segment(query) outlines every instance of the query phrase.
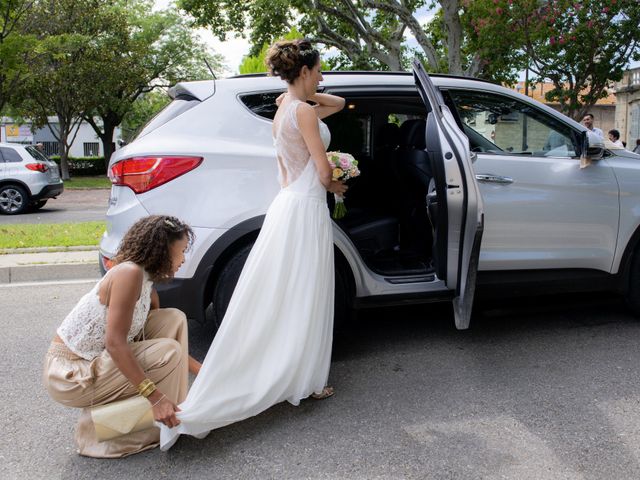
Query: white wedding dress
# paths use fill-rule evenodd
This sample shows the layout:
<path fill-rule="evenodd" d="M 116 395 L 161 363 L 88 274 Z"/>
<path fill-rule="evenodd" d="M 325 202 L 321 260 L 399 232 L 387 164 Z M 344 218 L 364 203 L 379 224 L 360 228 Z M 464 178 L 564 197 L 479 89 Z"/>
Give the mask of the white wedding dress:
<path fill-rule="evenodd" d="M 202 438 L 211 430 L 251 417 L 282 401 L 295 405 L 313 393 L 321 393 L 326 384 L 329 372 L 332 341 L 334 294 L 334 271 L 332 226 L 326 201 L 326 191 L 319 179 L 315 166 L 297 125 L 296 109 L 303 102 L 289 97 L 275 126 L 275 145 L 282 188 L 268 209 L 262 228 L 243 269 L 220 328 L 207 354 L 202 367 L 178 413 L 181 424 L 172 430 L 161 424 L 161 450 L 168 450 L 182 433 Z M 319 120 L 321 136 L 326 150 L 330 140 L 329 128 Z"/>

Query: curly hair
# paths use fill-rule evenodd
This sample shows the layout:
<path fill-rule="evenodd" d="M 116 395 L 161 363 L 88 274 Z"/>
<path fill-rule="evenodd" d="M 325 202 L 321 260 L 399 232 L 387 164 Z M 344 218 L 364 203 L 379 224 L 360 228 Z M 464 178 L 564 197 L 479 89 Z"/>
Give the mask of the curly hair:
<path fill-rule="evenodd" d="M 267 53 L 265 62 L 269 69 L 271 75 L 277 76 L 291 84 L 298 78 L 303 67 L 306 66 L 311 69 L 317 64 L 320 58 L 319 52 L 307 39 L 300 39 L 289 41 L 279 41 L 274 43 L 269 49 Z"/>
<path fill-rule="evenodd" d="M 127 232 L 121 242 L 117 253 L 113 260 L 115 265 L 127 261 L 133 262 L 143 267 L 149 275 L 152 281 L 157 282 L 168 281 L 172 276 L 172 262 L 169 250 L 172 243 L 187 237 L 189 247 L 193 244 L 194 234 L 191 227 L 181 221 L 177 218 L 172 216 L 153 215 L 138 220 Z"/>

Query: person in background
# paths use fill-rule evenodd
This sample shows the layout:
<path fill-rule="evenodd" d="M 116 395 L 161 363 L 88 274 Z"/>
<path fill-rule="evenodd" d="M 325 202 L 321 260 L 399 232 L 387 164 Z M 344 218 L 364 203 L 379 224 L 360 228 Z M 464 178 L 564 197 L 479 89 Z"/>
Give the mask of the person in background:
<path fill-rule="evenodd" d="M 621 148 L 625 148 L 623 144 L 620 140 L 620 133 L 619 131 L 615 129 L 611 129 L 608 133 L 608 137 L 611 142 L 616 146 Z"/>
<path fill-rule="evenodd" d="M 603 138 L 604 138 L 604 134 L 602 130 L 596 127 L 594 127 L 593 122 L 594 122 L 594 118 L 593 114 L 589 113 L 588 113 L 584 115 L 584 116 L 581 123 L 588 129 Z"/>
<path fill-rule="evenodd" d="M 639 154 L 640 154 L 640 138 L 636 139 L 636 145 L 633 150 L 634 153 Z"/>

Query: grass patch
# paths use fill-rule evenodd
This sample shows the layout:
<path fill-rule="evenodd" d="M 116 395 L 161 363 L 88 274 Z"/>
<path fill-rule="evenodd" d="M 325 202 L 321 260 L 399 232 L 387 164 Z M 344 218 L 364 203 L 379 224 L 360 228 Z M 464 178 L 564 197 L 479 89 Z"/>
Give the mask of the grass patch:
<path fill-rule="evenodd" d="M 107 188 L 111 188 L 111 182 L 108 177 L 104 176 L 91 177 L 91 176 L 83 177 L 85 176 L 78 176 L 64 181 L 64 185 L 65 189 L 84 189 Z"/>
<path fill-rule="evenodd" d="M 106 226 L 105 222 L 101 221 L 92 222 L 49 224 L 9 224 L 0 226 L 0 248 L 50 247 L 55 246 L 71 246 L 98 245 Z"/>

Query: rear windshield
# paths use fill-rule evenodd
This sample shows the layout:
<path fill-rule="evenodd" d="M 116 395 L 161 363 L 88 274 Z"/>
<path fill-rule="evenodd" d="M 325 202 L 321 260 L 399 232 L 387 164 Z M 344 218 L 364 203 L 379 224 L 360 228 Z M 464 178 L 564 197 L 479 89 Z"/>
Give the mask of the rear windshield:
<path fill-rule="evenodd" d="M 158 128 L 202 102 L 196 98 L 189 95 L 179 95 L 168 105 L 146 124 L 141 130 L 136 137 L 137 138 L 141 137 Z"/>
<path fill-rule="evenodd" d="M 44 162 L 48 162 L 48 158 L 34 147 L 32 146 L 25 146 L 25 148 L 30 155 L 36 160 Z"/>

